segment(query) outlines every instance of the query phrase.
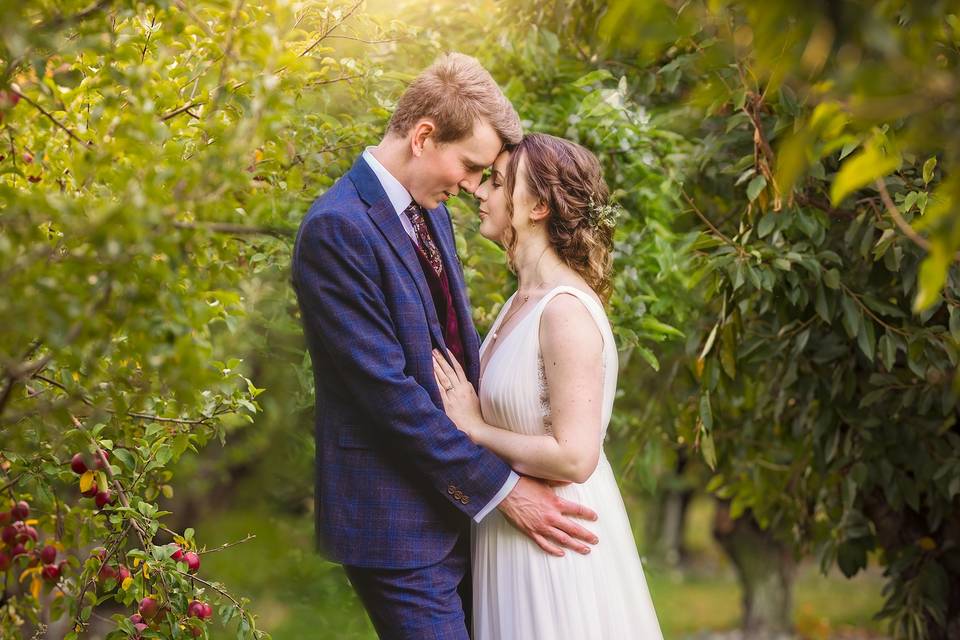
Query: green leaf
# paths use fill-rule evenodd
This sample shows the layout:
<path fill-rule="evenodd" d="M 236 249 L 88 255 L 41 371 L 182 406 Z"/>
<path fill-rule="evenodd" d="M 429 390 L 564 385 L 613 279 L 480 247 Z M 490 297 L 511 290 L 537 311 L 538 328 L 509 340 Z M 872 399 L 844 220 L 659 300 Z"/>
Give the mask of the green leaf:
<path fill-rule="evenodd" d="M 684 337 L 685 334 L 681 331 L 672 326 L 658 320 L 650 316 L 644 316 L 640 322 L 640 326 L 646 330 L 661 334 L 678 337 Z"/>
<path fill-rule="evenodd" d="M 850 578 L 860 570 L 866 566 L 867 558 L 866 551 L 863 545 L 857 540 L 841 543 L 838 548 L 837 561 L 839 567 L 846 577 Z"/>
<path fill-rule="evenodd" d="M 614 78 L 613 74 L 608 69 L 600 69 L 589 72 L 572 83 L 572 86 L 580 88 L 590 86 Z"/>
<path fill-rule="evenodd" d="M 836 290 L 840 288 L 840 275 L 838 269 L 829 269 L 823 273 L 823 282 L 829 287 Z"/>
<path fill-rule="evenodd" d="M 850 294 L 844 294 L 841 298 L 841 306 L 843 313 L 842 319 L 844 328 L 851 339 L 857 336 L 861 327 L 861 310 L 856 302 Z"/>
<path fill-rule="evenodd" d="M 878 345 L 881 359 L 887 371 L 892 371 L 895 363 L 896 353 L 896 345 L 893 340 L 889 335 L 885 334 L 880 338 Z"/>
<path fill-rule="evenodd" d="M 713 326 L 713 327 L 706 340 L 699 356 L 700 359 L 704 359 L 710 352 L 712 348 L 719 329 L 719 322 Z"/>
<path fill-rule="evenodd" d="M 767 179 L 762 175 L 756 175 L 749 183 L 747 187 L 747 194 L 748 198 L 751 202 L 755 200 L 767 185 Z"/>
<path fill-rule="evenodd" d="M 860 141 L 849 141 L 843 145 L 839 157 L 840 161 L 844 159 L 848 156 L 860 145 Z"/>
<path fill-rule="evenodd" d="M 885 176 L 899 168 L 901 161 L 900 154 L 890 148 L 885 148 L 880 135 L 871 139 L 862 151 L 844 161 L 831 186 L 830 197 L 833 206 L 838 206 L 844 198 L 858 189 L 865 186 L 878 178 Z"/>
<path fill-rule="evenodd" d="M 712 471 L 716 469 L 717 460 L 715 445 L 712 433 L 708 431 L 701 431 L 700 438 L 700 449 L 705 462 Z"/>
<path fill-rule="evenodd" d="M 938 239 L 932 242 L 930 252 L 921 264 L 918 276 L 918 290 L 913 307 L 914 311 L 918 313 L 931 307 L 940 299 L 940 292 L 946 281 L 947 271 L 951 262 L 950 255 L 943 242 Z"/>
<path fill-rule="evenodd" d="M 915 191 L 910 191 L 905 197 L 903 202 L 902 209 L 902 213 L 908 213 L 916 204 L 919 193 Z"/>
<path fill-rule="evenodd" d="M 660 371 L 660 364 L 655 354 L 647 347 L 638 344 L 634 347 L 640 354 L 643 359 L 656 371 Z"/>
<path fill-rule="evenodd" d="M 815 309 L 817 313 L 826 323 L 831 324 L 832 320 L 830 316 L 829 308 L 827 303 L 824 289 L 821 283 L 817 282 L 815 298 Z"/>
<path fill-rule="evenodd" d="M 861 327 L 857 335 L 858 345 L 865 356 L 872 362 L 874 358 L 876 342 L 875 339 L 875 329 L 872 320 L 868 319 L 861 314 Z"/>
<path fill-rule="evenodd" d="M 126 449 L 122 448 L 117 448 L 112 453 L 113 457 L 123 463 L 127 470 L 133 471 L 136 466 L 135 460 L 132 453 Z"/>
<path fill-rule="evenodd" d="M 777 217 L 775 213 L 766 213 L 761 219 L 757 227 L 758 236 L 761 238 L 765 238 L 775 228 Z"/>
<path fill-rule="evenodd" d="M 736 347 L 733 322 L 725 322 L 721 335 L 721 348 L 720 357 L 721 365 L 725 373 L 732 379 L 736 378 Z"/>
<path fill-rule="evenodd" d="M 709 394 L 708 392 L 701 395 L 699 406 L 699 413 L 704 429 L 711 432 L 713 428 L 713 417 Z"/>
<path fill-rule="evenodd" d="M 935 156 L 930 158 L 924 163 L 922 171 L 923 180 L 925 184 L 929 184 L 933 178 L 933 173 L 935 168 L 937 164 L 937 159 Z"/>
<path fill-rule="evenodd" d="M 960 308 L 959 308 L 951 304 L 949 311 L 949 330 L 954 340 L 960 342 Z"/>

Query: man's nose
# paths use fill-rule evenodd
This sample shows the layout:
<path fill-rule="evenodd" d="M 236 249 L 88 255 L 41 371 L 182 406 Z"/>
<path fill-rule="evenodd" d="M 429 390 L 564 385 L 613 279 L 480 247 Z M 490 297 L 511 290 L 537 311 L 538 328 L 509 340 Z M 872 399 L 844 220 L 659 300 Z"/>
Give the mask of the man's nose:
<path fill-rule="evenodd" d="M 482 176 L 467 176 L 459 183 L 459 187 L 470 193 L 476 196 L 476 192 L 480 184 Z"/>

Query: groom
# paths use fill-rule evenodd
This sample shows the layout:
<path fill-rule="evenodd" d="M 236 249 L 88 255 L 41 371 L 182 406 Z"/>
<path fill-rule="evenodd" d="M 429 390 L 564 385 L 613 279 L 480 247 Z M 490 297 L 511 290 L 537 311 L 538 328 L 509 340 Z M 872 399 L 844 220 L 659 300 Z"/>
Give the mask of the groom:
<path fill-rule="evenodd" d="M 562 546 L 585 554 L 594 535 L 567 517 L 597 518 L 589 509 L 560 499 L 544 482 L 516 475 L 500 458 L 471 442 L 445 415 L 433 372 L 432 349 L 450 350 L 476 387 L 479 375 L 478 342 L 445 200 L 462 190 L 472 193 L 503 147 L 521 140 L 519 117 L 487 72 L 471 57 L 455 53 L 443 56 L 417 77 L 401 97 L 381 144 L 366 149 L 350 171 L 315 201 L 301 224 L 293 254 L 293 279 L 314 371 L 316 398 L 316 525 L 321 548 L 343 566 L 382 639 L 468 639 L 470 518 L 478 523 L 495 509 L 549 553 L 560 555 Z"/>

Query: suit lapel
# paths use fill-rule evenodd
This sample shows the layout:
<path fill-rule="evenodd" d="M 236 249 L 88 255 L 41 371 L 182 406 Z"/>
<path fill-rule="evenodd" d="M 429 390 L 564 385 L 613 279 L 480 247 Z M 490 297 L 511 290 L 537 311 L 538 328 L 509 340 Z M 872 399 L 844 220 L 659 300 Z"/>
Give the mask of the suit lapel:
<path fill-rule="evenodd" d="M 362 199 L 370 206 L 367 213 L 378 228 L 406 268 L 418 289 L 427 317 L 430 333 L 435 345 L 445 349 L 445 344 L 431 293 L 411 239 L 407 234 L 393 206 L 372 170 L 361 157 L 355 163 L 348 175 L 354 183 Z"/>
<path fill-rule="evenodd" d="M 438 245 L 454 304 L 459 320 L 460 333 L 467 361 L 465 368 L 471 381 L 477 384 L 479 375 L 478 337 L 473 325 L 469 301 L 460 263 L 456 250 L 456 244 L 445 208 L 441 206 L 428 212 L 426 218 L 432 234 Z"/>

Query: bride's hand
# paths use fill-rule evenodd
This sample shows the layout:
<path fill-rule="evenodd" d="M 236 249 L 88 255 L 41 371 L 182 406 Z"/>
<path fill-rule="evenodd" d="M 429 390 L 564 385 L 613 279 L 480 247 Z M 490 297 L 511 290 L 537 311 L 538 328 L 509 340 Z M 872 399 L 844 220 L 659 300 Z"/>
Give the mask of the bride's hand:
<path fill-rule="evenodd" d="M 445 359 L 439 351 L 435 349 L 433 355 L 435 375 L 442 399 L 445 412 L 458 428 L 474 439 L 475 426 L 483 422 L 479 399 L 474 389 L 456 358 L 448 351 L 449 358 L 453 365 Z"/>

